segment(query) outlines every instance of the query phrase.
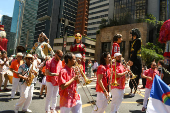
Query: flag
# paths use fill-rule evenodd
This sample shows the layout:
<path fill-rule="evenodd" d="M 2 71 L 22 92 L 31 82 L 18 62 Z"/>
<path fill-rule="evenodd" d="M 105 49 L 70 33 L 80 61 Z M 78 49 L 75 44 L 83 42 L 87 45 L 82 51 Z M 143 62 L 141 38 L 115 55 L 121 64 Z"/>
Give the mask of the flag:
<path fill-rule="evenodd" d="M 150 94 L 149 103 L 148 101 L 147 109 L 146 113 L 170 113 L 170 87 L 162 81 L 160 77 L 157 75 L 156 75 L 153 82 Z"/>

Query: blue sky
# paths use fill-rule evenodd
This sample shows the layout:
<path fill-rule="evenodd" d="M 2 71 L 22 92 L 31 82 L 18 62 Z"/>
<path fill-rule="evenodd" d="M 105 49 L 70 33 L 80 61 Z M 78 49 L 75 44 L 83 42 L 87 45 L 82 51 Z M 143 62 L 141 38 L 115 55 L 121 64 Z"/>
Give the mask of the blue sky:
<path fill-rule="evenodd" d="M 13 11 L 15 0 L 0 0 L 0 5 L 1 3 L 0 8 L 0 21 L 2 16 L 3 15 L 7 15 L 11 17 L 13 16 Z"/>

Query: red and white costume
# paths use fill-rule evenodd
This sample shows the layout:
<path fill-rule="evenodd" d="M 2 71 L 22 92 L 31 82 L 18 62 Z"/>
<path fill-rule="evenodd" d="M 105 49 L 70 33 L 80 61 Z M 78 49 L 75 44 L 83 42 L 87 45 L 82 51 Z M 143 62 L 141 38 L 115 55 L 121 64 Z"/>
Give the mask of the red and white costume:
<path fill-rule="evenodd" d="M 103 113 L 106 108 L 108 104 L 108 100 L 106 98 L 102 89 L 98 83 L 98 78 L 99 74 L 102 74 L 103 76 L 102 81 L 105 88 L 105 90 L 106 88 L 108 92 L 108 87 L 106 87 L 110 84 L 108 84 L 108 80 L 110 80 L 110 76 L 111 70 L 110 65 L 105 65 L 107 66 L 101 65 L 99 67 L 98 65 L 97 74 L 97 80 L 96 85 L 97 99 L 96 104 L 98 108 L 98 110 L 96 111 L 92 111 L 92 113 Z M 95 109 L 97 109 L 96 107 Z"/>
<path fill-rule="evenodd" d="M 74 54 L 79 53 L 83 56 L 81 57 L 85 59 L 85 55 L 86 49 L 85 45 L 81 43 L 77 43 L 72 45 L 71 44 L 70 51 L 71 52 L 75 53 Z M 81 41 L 82 37 L 81 34 L 78 33 L 75 35 L 75 39 L 80 39 Z M 85 73 L 85 61 L 82 60 L 82 64 L 84 68 L 84 70 L 83 70 Z"/>
<path fill-rule="evenodd" d="M 7 44 L 8 40 L 6 38 L 6 33 L 4 29 L 4 25 L 0 25 L 0 51 L 5 51 L 3 50 L 7 51 Z"/>
<path fill-rule="evenodd" d="M 126 80 L 125 75 L 121 76 L 120 78 L 116 78 L 117 82 L 119 85 L 120 86 L 111 86 L 112 101 L 111 104 L 111 113 L 116 113 L 118 110 L 120 105 L 123 100 L 125 86 L 125 82 Z M 116 73 L 122 73 L 126 71 L 124 68 L 124 66 L 120 63 L 116 62 Z M 115 80 L 115 73 L 113 73 L 113 77 L 112 82 L 116 81 Z M 113 72 L 115 72 L 115 65 L 113 65 Z"/>
<path fill-rule="evenodd" d="M 115 52 L 116 53 L 120 53 L 120 47 L 118 43 L 113 43 L 112 48 L 111 56 L 113 60 L 114 57 Z"/>
<path fill-rule="evenodd" d="M 46 99 L 45 110 L 49 112 L 50 112 L 50 102 L 52 97 L 52 100 L 51 109 L 54 110 L 56 106 L 57 102 L 57 97 L 59 89 L 58 84 L 58 76 L 52 76 L 46 75 L 46 79 L 47 93 Z M 56 62 L 55 58 L 53 58 L 49 60 L 46 62 L 46 70 L 49 70 L 49 72 L 54 73 L 59 73 L 62 68 L 62 62 L 61 60 L 57 61 Z"/>
<path fill-rule="evenodd" d="M 77 86 L 77 81 L 73 81 L 68 87 L 63 90 L 62 90 L 60 86 L 63 84 L 64 84 L 69 81 L 75 76 L 75 72 L 74 72 L 73 68 L 69 68 L 66 64 L 65 66 L 61 71 L 59 75 L 59 82 L 60 92 L 59 90 L 60 98 L 60 113 L 70 113 L 68 112 L 72 111 L 72 113 L 82 113 L 82 104 L 80 96 L 77 92 L 76 90 Z"/>
<path fill-rule="evenodd" d="M 152 80 L 146 79 L 145 91 L 145 95 L 143 103 L 143 107 L 147 108 L 146 107 L 147 105 L 147 101 L 150 95 L 151 88 L 152 86 L 153 80 L 155 76 L 155 75 L 159 75 L 159 71 L 155 70 L 157 69 L 154 70 L 150 68 L 151 69 L 147 69 L 144 73 L 145 76 L 152 77 Z"/>

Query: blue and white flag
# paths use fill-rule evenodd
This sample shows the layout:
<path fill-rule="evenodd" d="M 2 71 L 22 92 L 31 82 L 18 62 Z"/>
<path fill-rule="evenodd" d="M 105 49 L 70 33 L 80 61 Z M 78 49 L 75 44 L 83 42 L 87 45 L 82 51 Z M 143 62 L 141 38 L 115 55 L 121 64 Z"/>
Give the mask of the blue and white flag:
<path fill-rule="evenodd" d="M 150 94 L 149 103 L 148 101 L 147 109 L 146 113 L 170 113 L 170 87 L 161 80 L 161 78 L 157 75 L 156 75 L 153 82 L 152 87 Z"/>

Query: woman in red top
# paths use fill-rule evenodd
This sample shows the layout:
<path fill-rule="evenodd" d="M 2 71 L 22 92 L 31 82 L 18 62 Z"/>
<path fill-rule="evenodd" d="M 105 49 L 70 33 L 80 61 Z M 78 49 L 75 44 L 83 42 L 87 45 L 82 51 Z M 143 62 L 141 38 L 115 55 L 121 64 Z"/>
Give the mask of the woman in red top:
<path fill-rule="evenodd" d="M 111 57 L 109 52 L 104 52 L 101 57 L 100 62 L 101 65 L 99 67 L 98 65 L 97 74 L 96 91 L 97 93 L 97 100 L 96 104 L 98 108 L 98 110 L 96 111 L 92 111 L 92 113 L 103 113 L 106 108 L 108 104 L 109 94 L 109 87 L 108 89 L 109 84 L 110 72 L 111 68 L 110 67 Z"/>

